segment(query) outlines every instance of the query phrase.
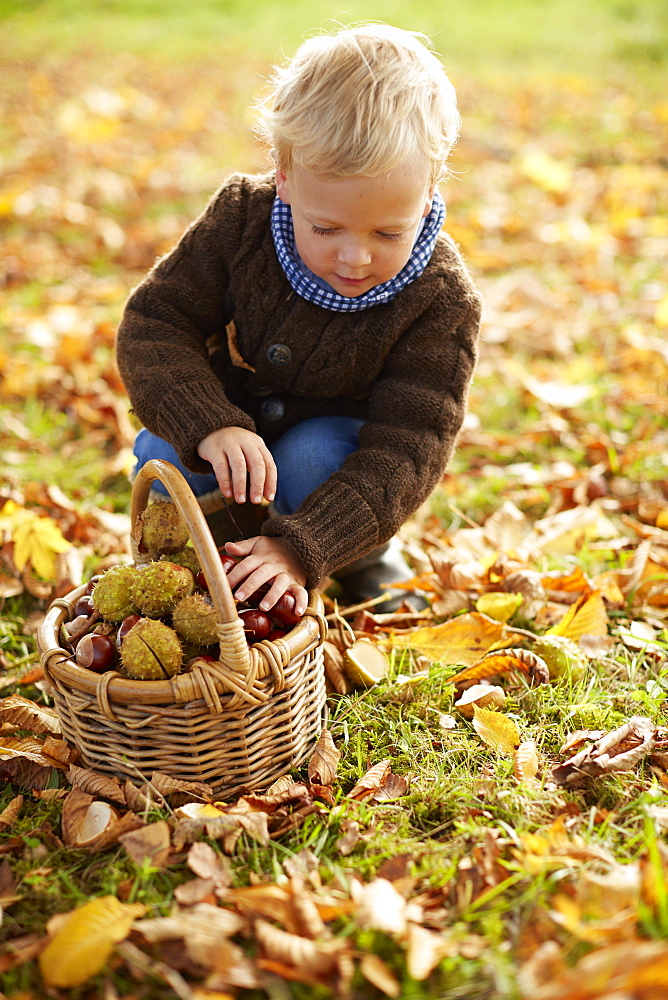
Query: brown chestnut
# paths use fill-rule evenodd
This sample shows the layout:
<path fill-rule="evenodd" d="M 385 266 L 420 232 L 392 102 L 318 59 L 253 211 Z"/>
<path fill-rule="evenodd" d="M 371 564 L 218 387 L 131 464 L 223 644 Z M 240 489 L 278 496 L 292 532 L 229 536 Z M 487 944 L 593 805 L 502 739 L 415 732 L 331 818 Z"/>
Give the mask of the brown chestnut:
<path fill-rule="evenodd" d="M 116 658 L 116 649 L 114 641 L 108 636 L 97 633 L 89 633 L 79 641 L 76 648 L 75 659 L 78 665 L 98 673 L 102 673 L 114 666 Z"/>

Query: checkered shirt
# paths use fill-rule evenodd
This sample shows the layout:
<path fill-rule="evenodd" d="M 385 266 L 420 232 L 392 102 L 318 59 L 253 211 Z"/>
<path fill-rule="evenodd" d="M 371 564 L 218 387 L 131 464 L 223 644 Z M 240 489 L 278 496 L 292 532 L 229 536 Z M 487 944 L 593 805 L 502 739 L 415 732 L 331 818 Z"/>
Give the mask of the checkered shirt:
<path fill-rule="evenodd" d="M 341 295 L 319 278 L 304 271 L 297 257 L 291 208 L 276 197 L 272 208 L 271 227 L 275 247 L 280 264 L 292 288 L 304 299 L 326 309 L 343 312 L 355 312 L 392 301 L 399 292 L 421 275 L 430 260 L 438 234 L 442 227 L 446 212 L 445 205 L 439 192 L 435 191 L 431 209 L 409 259 L 400 272 L 391 279 L 356 297 L 349 297 Z"/>

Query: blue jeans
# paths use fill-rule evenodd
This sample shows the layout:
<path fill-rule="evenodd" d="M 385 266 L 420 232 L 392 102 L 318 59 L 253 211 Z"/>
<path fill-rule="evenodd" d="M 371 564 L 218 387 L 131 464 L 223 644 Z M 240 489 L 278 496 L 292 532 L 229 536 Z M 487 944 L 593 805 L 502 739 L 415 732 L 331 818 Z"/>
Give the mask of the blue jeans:
<path fill-rule="evenodd" d="M 280 514 L 292 514 L 307 496 L 326 480 L 331 474 L 339 469 L 347 456 L 359 447 L 358 433 L 364 421 L 355 418 L 342 416 L 327 416 L 306 420 L 295 425 L 287 431 L 269 447 L 277 467 L 277 491 L 274 504 Z M 184 467 L 173 447 L 166 441 L 142 428 L 135 439 L 134 452 L 137 461 L 135 472 L 150 459 L 161 459 L 170 462 L 183 474 L 195 495 L 200 496 L 218 488 L 214 473 L 205 474 L 193 473 Z M 167 495 L 167 489 L 158 481 L 154 481 L 153 489 Z"/>

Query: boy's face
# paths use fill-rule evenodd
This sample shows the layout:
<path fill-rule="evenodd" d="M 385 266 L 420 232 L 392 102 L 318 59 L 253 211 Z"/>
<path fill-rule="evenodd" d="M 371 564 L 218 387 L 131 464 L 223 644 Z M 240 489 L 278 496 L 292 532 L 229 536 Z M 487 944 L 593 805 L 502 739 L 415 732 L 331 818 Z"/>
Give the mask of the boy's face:
<path fill-rule="evenodd" d="M 430 212 L 434 188 L 430 186 L 427 162 L 411 160 L 380 177 L 334 177 L 312 173 L 294 163 L 287 172 L 276 170 L 277 192 L 282 201 L 291 206 L 297 250 L 306 266 L 342 296 L 356 297 L 394 277 L 409 260 L 421 220 Z"/>

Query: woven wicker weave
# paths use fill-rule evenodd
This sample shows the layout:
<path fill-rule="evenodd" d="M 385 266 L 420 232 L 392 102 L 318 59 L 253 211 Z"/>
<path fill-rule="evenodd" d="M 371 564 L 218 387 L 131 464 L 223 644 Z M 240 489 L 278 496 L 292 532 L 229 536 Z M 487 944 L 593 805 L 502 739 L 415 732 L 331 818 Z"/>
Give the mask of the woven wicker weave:
<path fill-rule="evenodd" d="M 54 691 L 54 700 L 65 738 L 81 751 L 81 764 L 109 774 L 137 779 L 159 771 L 182 779 L 209 783 L 219 798 L 230 798 L 243 787 L 263 788 L 308 757 L 323 727 L 326 700 L 322 647 L 326 631 L 322 601 L 317 592 L 312 592 L 305 616 L 284 638 L 257 643 L 249 648 L 220 558 L 201 510 L 184 477 L 169 463 L 153 459 L 142 468 L 133 485 L 131 513 L 132 524 L 147 504 L 151 482 L 161 480 L 184 519 L 208 583 L 217 618 L 221 652 L 219 659 L 167 680 L 150 681 L 129 680 L 113 670 L 100 675 L 79 666 L 58 643 L 62 624 L 73 617 L 75 604 L 86 588 L 82 586 L 52 603 L 36 638 L 41 660 Z M 135 548 L 136 562 L 144 561 Z"/>

